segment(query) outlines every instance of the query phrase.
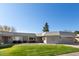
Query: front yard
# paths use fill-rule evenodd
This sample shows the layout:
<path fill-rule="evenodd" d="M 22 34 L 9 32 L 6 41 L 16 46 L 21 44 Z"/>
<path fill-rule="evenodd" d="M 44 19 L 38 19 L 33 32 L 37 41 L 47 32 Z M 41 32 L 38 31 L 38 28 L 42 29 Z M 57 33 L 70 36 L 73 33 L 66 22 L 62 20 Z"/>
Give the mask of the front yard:
<path fill-rule="evenodd" d="M 75 52 L 79 52 L 79 48 L 76 48 L 62 45 L 56 44 L 58 45 L 48 44 L 17 44 L 11 47 L 0 49 L 0 56 L 54 56 L 63 54 L 68 53 Z"/>

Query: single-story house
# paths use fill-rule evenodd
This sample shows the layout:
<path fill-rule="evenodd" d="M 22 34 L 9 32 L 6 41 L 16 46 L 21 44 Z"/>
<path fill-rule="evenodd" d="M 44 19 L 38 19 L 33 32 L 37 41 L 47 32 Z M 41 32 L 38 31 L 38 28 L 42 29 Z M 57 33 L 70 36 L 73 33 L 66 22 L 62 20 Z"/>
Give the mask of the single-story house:
<path fill-rule="evenodd" d="M 64 32 L 60 31 L 58 32 L 50 32 L 36 33 L 25 33 L 11 32 L 0 32 L 0 43 L 2 44 L 11 43 L 16 40 L 16 41 L 20 40 L 21 42 L 25 41 L 27 43 L 39 43 L 52 44 L 73 44 L 75 41 L 75 37 L 76 35 L 72 32 Z"/>
<path fill-rule="evenodd" d="M 64 32 L 58 31 L 60 32 L 45 32 L 37 35 L 37 37 L 42 37 L 43 42 L 47 44 L 58 44 L 56 43 L 65 44 L 73 44 L 75 41 L 75 34 L 71 32 Z"/>

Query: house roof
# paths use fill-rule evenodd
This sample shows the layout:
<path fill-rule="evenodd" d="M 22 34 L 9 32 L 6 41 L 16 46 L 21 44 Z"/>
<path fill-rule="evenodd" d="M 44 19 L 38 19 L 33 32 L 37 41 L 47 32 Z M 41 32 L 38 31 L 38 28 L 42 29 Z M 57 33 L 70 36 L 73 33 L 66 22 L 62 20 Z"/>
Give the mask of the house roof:
<path fill-rule="evenodd" d="M 54 36 L 58 35 L 56 36 L 60 35 L 59 32 L 46 32 L 42 33 L 42 36 L 53 36 L 56 35 Z"/>
<path fill-rule="evenodd" d="M 35 34 L 38 36 L 55 36 L 68 37 L 74 37 L 76 35 L 72 32 L 64 32 L 61 31 L 57 32 L 46 32 Z"/>
<path fill-rule="evenodd" d="M 62 32 L 60 31 L 61 38 L 62 37 L 75 37 L 76 35 L 72 32 Z"/>
<path fill-rule="evenodd" d="M 12 32 L 0 32 L 0 36 L 36 36 L 36 34 L 34 33 L 24 33 Z"/>
<path fill-rule="evenodd" d="M 39 33 L 35 35 L 37 36 L 50 36 L 59 35 L 59 32 L 42 32 L 44 33 Z"/>
<path fill-rule="evenodd" d="M 0 32 L 0 36 L 29 36 L 33 37 L 38 36 L 38 37 L 47 36 L 55 36 L 68 37 L 74 37 L 76 35 L 74 33 L 70 32 L 62 32 L 58 31 L 60 32 L 48 32 L 38 33 L 34 34 L 36 33 L 24 33 L 12 32 Z"/>

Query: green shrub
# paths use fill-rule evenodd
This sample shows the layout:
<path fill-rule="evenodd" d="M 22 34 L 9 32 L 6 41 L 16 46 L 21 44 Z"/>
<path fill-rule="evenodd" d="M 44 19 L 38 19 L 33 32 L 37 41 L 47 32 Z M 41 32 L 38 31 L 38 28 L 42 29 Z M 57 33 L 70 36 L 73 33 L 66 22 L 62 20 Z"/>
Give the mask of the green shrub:
<path fill-rule="evenodd" d="M 4 45 L 0 45 L 0 49 L 7 48 L 9 48 L 13 46 L 15 44 L 2 44 Z"/>

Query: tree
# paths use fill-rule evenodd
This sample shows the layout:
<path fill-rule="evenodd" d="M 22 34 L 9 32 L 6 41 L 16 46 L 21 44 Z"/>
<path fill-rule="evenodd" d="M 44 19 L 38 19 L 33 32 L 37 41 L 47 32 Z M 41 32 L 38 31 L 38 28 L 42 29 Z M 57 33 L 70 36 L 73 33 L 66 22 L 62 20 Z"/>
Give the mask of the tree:
<path fill-rule="evenodd" d="M 4 31 L 3 30 L 3 28 L 0 24 L 0 32 Z"/>
<path fill-rule="evenodd" d="M 13 27 L 11 27 L 11 32 L 15 32 L 15 28 Z"/>
<path fill-rule="evenodd" d="M 49 26 L 47 22 L 46 22 L 43 28 L 43 32 L 49 32 Z"/>
<path fill-rule="evenodd" d="M 5 26 L 7 25 L 1 26 L 0 24 L 0 32 L 15 32 L 15 28 L 13 27 Z"/>
<path fill-rule="evenodd" d="M 73 33 L 78 34 L 79 34 L 79 31 L 76 31 Z"/>
<path fill-rule="evenodd" d="M 10 31 L 10 27 L 5 25 L 3 27 L 3 31 L 5 32 L 9 32 Z"/>

